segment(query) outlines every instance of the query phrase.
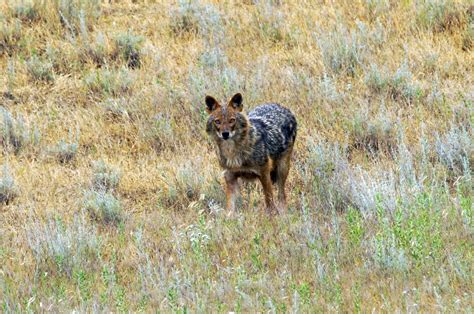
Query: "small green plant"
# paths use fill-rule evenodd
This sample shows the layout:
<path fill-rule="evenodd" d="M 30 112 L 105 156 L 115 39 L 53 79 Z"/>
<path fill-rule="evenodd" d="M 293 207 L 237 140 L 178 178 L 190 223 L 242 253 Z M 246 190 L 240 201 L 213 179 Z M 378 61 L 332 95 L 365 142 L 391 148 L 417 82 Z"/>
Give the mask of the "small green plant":
<path fill-rule="evenodd" d="M 426 194 L 417 195 L 416 203 L 405 211 L 397 209 L 394 216 L 393 233 L 397 243 L 400 247 L 408 252 L 416 263 L 423 264 L 429 261 L 436 261 L 443 246 L 443 241 L 441 235 L 441 212 L 433 210 L 433 205 L 430 196 Z"/>
<path fill-rule="evenodd" d="M 28 72 L 31 78 L 36 81 L 41 81 L 50 82 L 54 80 L 53 64 L 47 60 L 41 60 L 38 56 L 34 55 L 26 63 Z"/>
<path fill-rule="evenodd" d="M 303 283 L 296 287 L 296 288 L 302 303 L 305 304 L 310 304 L 311 296 L 311 288 L 309 284 L 307 283 Z"/>
<path fill-rule="evenodd" d="M 258 233 L 253 237 L 250 247 L 251 247 L 251 250 L 250 255 L 253 267 L 258 271 L 262 270 L 264 266 L 262 260 L 262 235 Z"/>
<path fill-rule="evenodd" d="M 347 213 L 346 217 L 348 228 L 349 242 L 350 240 L 351 245 L 355 246 L 355 247 L 359 246 L 363 238 L 365 232 L 364 225 L 363 217 L 357 209 L 350 207 Z"/>
<path fill-rule="evenodd" d="M 117 225 L 123 221 L 122 206 L 119 200 L 112 194 L 108 192 L 102 191 L 94 191 L 92 190 L 85 193 L 85 208 L 89 213 L 93 219 L 102 222 L 106 224 Z"/>
<path fill-rule="evenodd" d="M 18 189 L 14 181 L 13 177 L 7 164 L 6 163 L 3 167 L 3 171 L 2 175 L 0 179 L 0 203 L 7 204 L 9 204 L 12 200 L 18 196 Z"/>
<path fill-rule="evenodd" d="M 80 293 L 81 299 L 84 301 L 88 301 L 92 296 L 92 291 L 91 293 L 92 285 L 92 279 L 90 275 L 85 270 L 79 269 L 80 270 L 76 270 L 73 274 L 73 277 L 76 282 L 77 287 Z"/>

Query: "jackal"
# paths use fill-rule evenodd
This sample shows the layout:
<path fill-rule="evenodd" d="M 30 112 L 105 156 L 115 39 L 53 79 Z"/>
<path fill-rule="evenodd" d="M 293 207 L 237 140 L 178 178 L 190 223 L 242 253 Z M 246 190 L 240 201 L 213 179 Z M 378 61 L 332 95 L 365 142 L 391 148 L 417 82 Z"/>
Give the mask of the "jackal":
<path fill-rule="evenodd" d="M 235 209 L 235 202 L 238 189 L 238 179 L 241 178 L 246 180 L 259 179 L 263 187 L 267 212 L 271 213 L 280 209 L 285 211 L 287 207 L 285 189 L 285 185 L 290 167 L 290 161 L 297 131 L 297 122 L 291 111 L 277 104 L 264 104 L 257 107 L 246 116 L 242 111 L 242 106 L 243 99 L 241 93 L 236 93 L 227 104 L 222 106 L 211 96 L 205 96 L 206 111 L 210 114 L 206 127 L 206 131 L 217 143 L 219 162 L 224 171 L 224 176 L 226 183 L 226 208 L 232 213 Z M 278 191 L 278 208 L 275 204 L 272 189 L 272 183 L 276 184 Z"/>

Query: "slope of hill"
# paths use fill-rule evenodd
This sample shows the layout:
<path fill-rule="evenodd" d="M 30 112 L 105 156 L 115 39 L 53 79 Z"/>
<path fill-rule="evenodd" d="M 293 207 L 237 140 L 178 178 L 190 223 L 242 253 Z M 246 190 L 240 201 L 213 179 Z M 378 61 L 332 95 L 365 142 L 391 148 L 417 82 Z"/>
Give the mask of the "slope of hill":
<path fill-rule="evenodd" d="M 304 1 L 263 0 L 259 1 L 152 1 L 36 0 L 32 1 L 5 1 L 0 4 L 0 165 L 0 307 L 3 312 L 48 311 L 88 311 L 261 312 L 434 312 L 473 311 L 474 222 L 473 218 L 474 102 L 474 8 L 471 1 L 428 0 Z M 254 183 L 243 184 L 237 217 L 226 217 L 223 181 L 212 142 L 206 137 L 204 97 L 209 93 L 223 102 L 236 92 L 243 93 L 245 112 L 263 102 L 278 102 L 290 108 L 298 118 L 299 130 L 288 186 L 289 212 L 271 218 L 264 213 L 261 187 Z"/>

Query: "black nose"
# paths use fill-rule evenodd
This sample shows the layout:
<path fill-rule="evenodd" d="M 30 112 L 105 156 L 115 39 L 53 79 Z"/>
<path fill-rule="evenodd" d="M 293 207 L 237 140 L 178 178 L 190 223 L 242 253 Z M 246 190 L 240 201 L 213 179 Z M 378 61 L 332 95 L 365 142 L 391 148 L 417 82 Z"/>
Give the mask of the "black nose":
<path fill-rule="evenodd" d="M 229 132 L 222 132 L 222 136 L 224 140 L 227 140 L 229 137 Z"/>

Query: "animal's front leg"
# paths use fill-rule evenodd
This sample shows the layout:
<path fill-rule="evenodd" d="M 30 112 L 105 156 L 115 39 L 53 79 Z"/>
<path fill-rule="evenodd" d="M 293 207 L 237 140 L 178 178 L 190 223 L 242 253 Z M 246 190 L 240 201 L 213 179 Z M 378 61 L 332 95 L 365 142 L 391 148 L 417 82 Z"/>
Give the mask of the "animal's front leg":
<path fill-rule="evenodd" d="M 235 211 L 235 204 L 239 187 L 238 186 L 238 179 L 232 172 L 228 171 L 226 171 L 224 176 L 226 183 L 226 209 L 228 210 L 228 214 L 231 215 L 236 212 Z"/>
<path fill-rule="evenodd" d="M 271 177 L 270 173 L 270 169 L 265 169 L 259 178 L 262 185 L 265 198 L 266 208 L 267 213 L 271 214 L 272 212 L 276 212 L 277 210 L 274 201 L 273 194 Z"/>

